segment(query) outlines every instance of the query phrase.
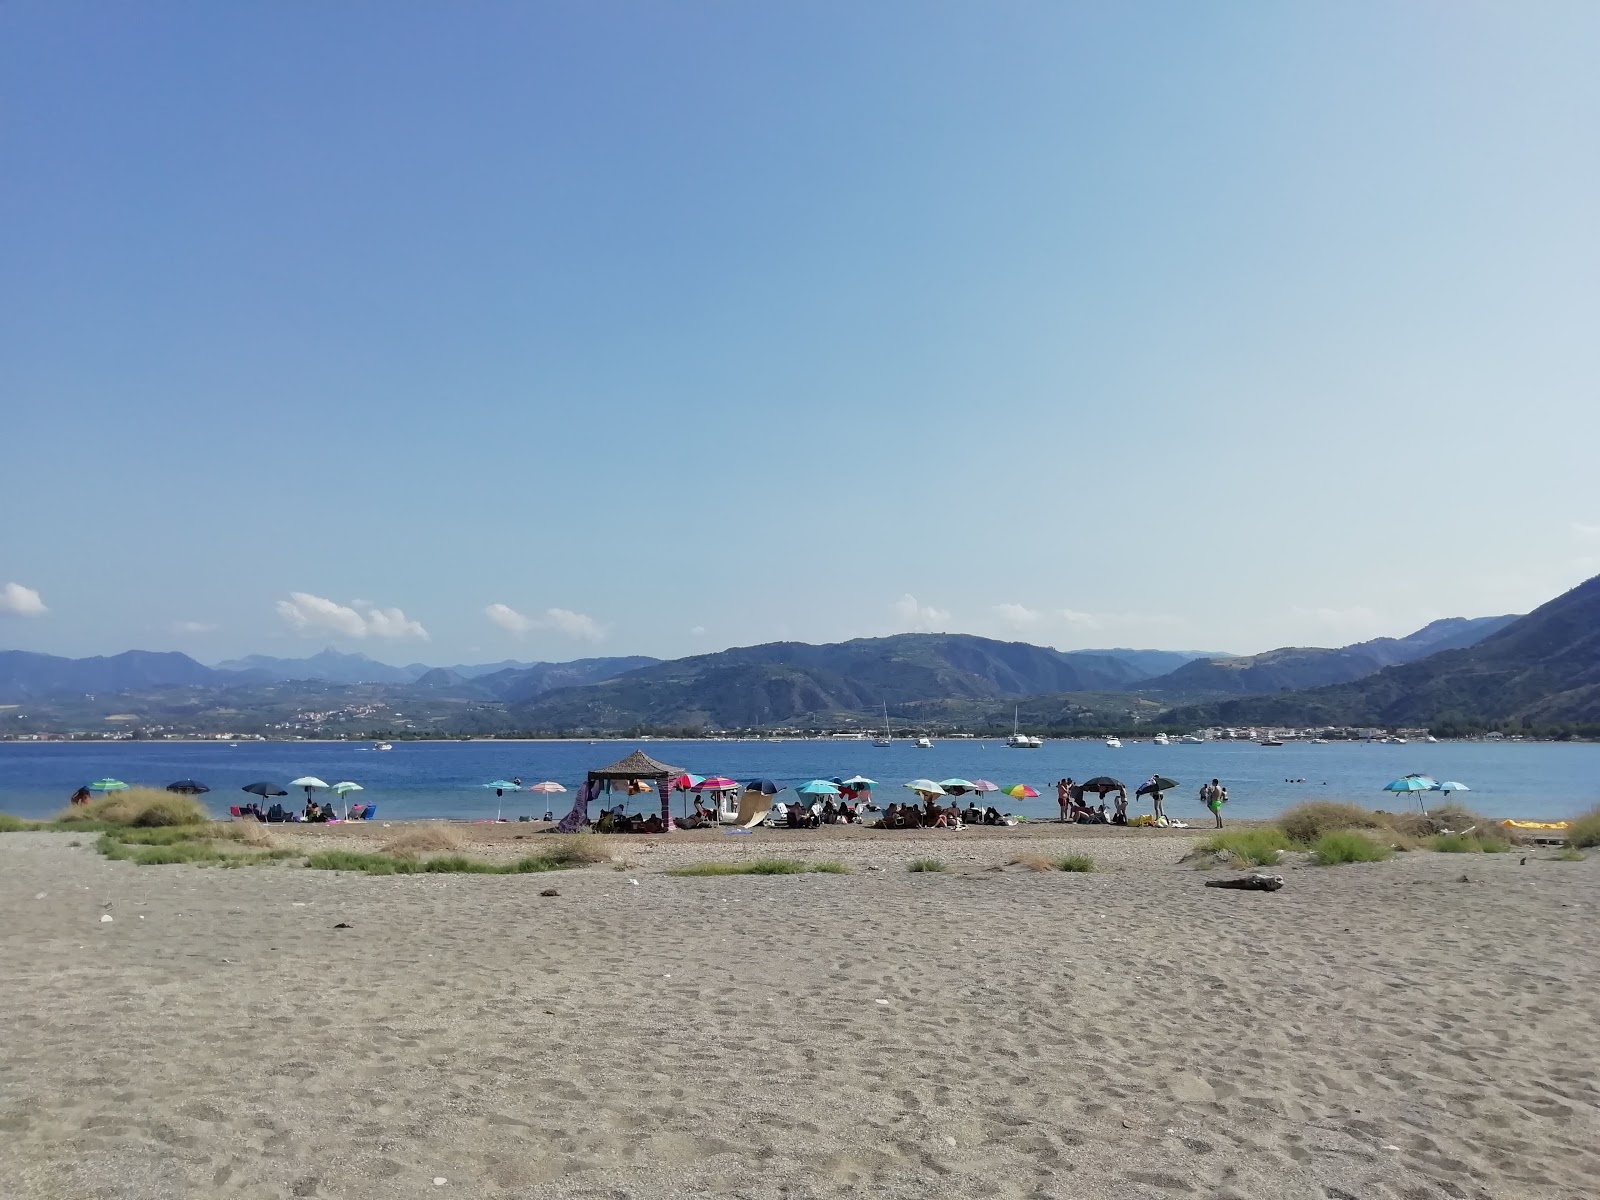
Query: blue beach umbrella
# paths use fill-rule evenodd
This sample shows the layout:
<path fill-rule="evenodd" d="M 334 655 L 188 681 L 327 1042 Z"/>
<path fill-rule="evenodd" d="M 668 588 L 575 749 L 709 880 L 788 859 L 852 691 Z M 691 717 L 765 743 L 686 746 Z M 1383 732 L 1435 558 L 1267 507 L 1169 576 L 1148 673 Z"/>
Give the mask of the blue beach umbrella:
<path fill-rule="evenodd" d="M 814 779 L 796 789 L 799 794 L 806 795 L 839 795 L 839 788 L 828 780 Z"/>
<path fill-rule="evenodd" d="M 483 787 L 495 789 L 497 797 L 497 822 L 501 820 L 502 805 L 498 802 L 506 791 L 519 791 L 521 786 L 519 782 L 501 779 L 480 785 Z"/>
<path fill-rule="evenodd" d="M 744 792 L 756 792 L 766 796 L 774 795 L 784 790 L 784 784 L 770 779 L 755 779 L 747 781 L 744 785 Z"/>
<path fill-rule="evenodd" d="M 1436 789 L 1439 785 L 1430 777 L 1412 774 L 1391 782 L 1383 787 L 1383 791 L 1405 794 L 1414 793 L 1420 793 Z M 1420 795 L 1418 795 L 1419 806 L 1425 814 L 1425 806 Z"/>
<path fill-rule="evenodd" d="M 1446 792 L 1470 791 L 1472 789 L 1463 783 L 1452 781 L 1447 781 L 1438 784 L 1435 790 Z"/>

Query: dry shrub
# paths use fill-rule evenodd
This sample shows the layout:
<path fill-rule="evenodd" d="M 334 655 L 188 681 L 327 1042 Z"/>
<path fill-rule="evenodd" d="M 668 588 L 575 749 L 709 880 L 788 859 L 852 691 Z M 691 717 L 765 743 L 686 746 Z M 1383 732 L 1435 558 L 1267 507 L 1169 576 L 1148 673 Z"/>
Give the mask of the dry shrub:
<path fill-rule="evenodd" d="M 1570 823 L 1567 833 L 1569 845 L 1575 849 L 1579 849 L 1600 846 L 1600 805 Z"/>
<path fill-rule="evenodd" d="M 1425 841 L 1441 834 L 1462 833 L 1470 830 L 1480 839 L 1510 845 L 1519 843 L 1522 839 L 1517 831 L 1505 827 L 1459 804 L 1451 802 L 1440 805 L 1426 813 L 1412 812 L 1385 815 L 1387 825 L 1402 837 L 1418 841 Z"/>
<path fill-rule="evenodd" d="M 1384 821 L 1379 815 L 1354 804 L 1325 801 L 1316 801 L 1299 805 L 1283 813 L 1276 822 L 1291 841 L 1303 844 L 1314 844 L 1324 833 L 1340 830 L 1382 827 Z"/>
<path fill-rule="evenodd" d="M 209 824 L 212 819 L 206 807 L 193 797 L 150 788 L 136 787 L 106 795 L 85 805 L 71 806 L 55 818 L 62 823 L 95 822 L 142 828 Z"/>
<path fill-rule="evenodd" d="M 215 836 L 246 846 L 257 848 L 271 848 L 276 844 L 265 826 L 253 820 L 219 824 L 216 828 Z"/>
<path fill-rule="evenodd" d="M 612 854 L 602 837 L 592 834 L 580 834 L 554 836 L 538 847 L 540 856 L 566 866 L 590 865 L 612 862 Z"/>
<path fill-rule="evenodd" d="M 428 853 L 445 852 L 458 852 L 465 848 L 467 842 L 458 831 L 445 825 L 429 824 L 405 829 L 384 842 L 381 847 L 382 853 L 395 857 L 412 859 Z"/>
<path fill-rule="evenodd" d="M 1055 863 L 1045 857 L 1030 854 L 1018 857 L 1010 861 L 1008 865 L 1021 867 L 1033 872 L 1050 872 L 1056 869 Z"/>

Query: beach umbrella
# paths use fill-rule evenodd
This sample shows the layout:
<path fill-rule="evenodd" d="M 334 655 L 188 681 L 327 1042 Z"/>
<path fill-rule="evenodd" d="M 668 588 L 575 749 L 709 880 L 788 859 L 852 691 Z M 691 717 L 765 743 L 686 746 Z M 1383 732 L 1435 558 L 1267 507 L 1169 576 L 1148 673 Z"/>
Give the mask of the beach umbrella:
<path fill-rule="evenodd" d="M 702 783 L 705 777 L 690 773 L 683 773 L 674 779 L 671 785 L 673 790 L 680 791 L 687 791 Z"/>
<path fill-rule="evenodd" d="M 1119 791 L 1126 792 L 1126 785 L 1120 781 L 1108 776 L 1098 776 L 1078 785 L 1082 792 L 1095 792 L 1103 799 L 1106 794 L 1113 791 Z"/>
<path fill-rule="evenodd" d="M 126 790 L 130 787 L 127 783 L 109 778 L 103 778 L 87 785 L 89 790 L 104 793 Z"/>
<path fill-rule="evenodd" d="M 1018 784 L 1001 790 L 1003 794 L 1016 799 L 1028 799 L 1037 798 L 1039 793 L 1029 785 L 1023 784 Z"/>
<path fill-rule="evenodd" d="M 1150 794 L 1157 794 L 1180 787 L 1179 782 L 1169 777 L 1156 775 L 1143 785 L 1138 788 L 1135 794 L 1139 796 Z"/>
<path fill-rule="evenodd" d="M 762 778 L 747 781 L 744 785 L 744 792 L 754 792 L 764 795 L 774 795 L 785 789 L 783 784 L 774 780 Z"/>
<path fill-rule="evenodd" d="M 1417 793 L 1419 807 L 1424 814 L 1426 813 L 1425 804 L 1420 793 L 1436 789 L 1438 783 L 1429 777 L 1412 774 L 1386 784 L 1382 790 L 1402 794 Z"/>
<path fill-rule="evenodd" d="M 839 788 L 830 781 L 819 779 L 814 779 L 795 789 L 801 795 L 839 795 Z"/>
<path fill-rule="evenodd" d="M 877 784 L 877 782 L 859 774 L 848 779 L 843 780 L 839 782 L 842 787 L 848 787 L 854 789 L 869 789 Z"/>
<path fill-rule="evenodd" d="M 526 790 L 532 793 L 549 794 L 565 793 L 568 789 L 554 781 L 545 781 L 529 786 Z"/>
<path fill-rule="evenodd" d="M 692 785 L 690 790 L 701 791 L 724 791 L 735 790 L 740 787 L 738 782 L 728 777 L 722 776 L 713 776 L 702 779 L 699 783 Z"/>
<path fill-rule="evenodd" d="M 967 792 L 976 790 L 973 782 L 959 778 L 953 778 L 940 781 L 940 786 L 949 794 L 960 796 Z"/>
<path fill-rule="evenodd" d="M 242 791 L 267 799 L 287 796 L 287 791 L 269 782 L 257 782 L 242 786 Z"/>
<path fill-rule="evenodd" d="M 364 790 L 362 786 L 352 781 L 342 781 L 333 785 L 330 790 L 339 796 L 344 800 L 344 818 L 348 821 L 349 809 L 347 795 L 351 792 L 358 792 Z"/>
<path fill-rule="evenodd" d="M 972 790 L 981 795 L 997 792 L 1001 790 L 999 786 L 985 779 L 981 778 L 972 782 Z"/>
<path fill-rule="evenodd" d="M 941 785 L 930 779 L 923 778 L 911 781 L 903 785 L 906 788 L 927 795 L 946 795 Z"/>
<path fill-rule="evenodd" d="M 207 794 L 211 789 L 207 786 L 191 779 L 177 781 L 166 786 L 166 790 L 175 793 L 189 795 Z"/>
<path fill-rule="evenodd" d="M 1469 791 L 1473 789 L 1462 783 L 1453 781 L 1447 781 L 1438 784 L 1435 790 L 1446 792 Z"/>
<path fill-rule="evenodd" d="M 501 817 L 503 795 L 505 791 L 520 791 L 520 785 L 515 781 L 501 779 L 481 785 L 482 787 L 495 789 L 497 797 L 497 811 L 496 822 L 500 821 Z"/>

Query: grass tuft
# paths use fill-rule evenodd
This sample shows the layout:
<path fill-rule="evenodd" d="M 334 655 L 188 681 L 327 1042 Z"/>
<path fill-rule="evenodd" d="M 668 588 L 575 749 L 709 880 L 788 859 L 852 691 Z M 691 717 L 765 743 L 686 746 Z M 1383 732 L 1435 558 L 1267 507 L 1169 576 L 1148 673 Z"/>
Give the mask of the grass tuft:
<path fill-rule="evenodd" d="M 945 871 L 945 866 L 941 860 L 930 858 L 918 858 L 908 863 L 908 871 L 915 873 L 936 873 Z"/>
<path fill-rule="evenodd" d="M 846 863 L 834 860 L 824 860 L 813 862 L 810 866 L 811 873 L 837 874 L 847 874 L 851 872 L 851 868 Z"/>
<path fill-rule="evenodd" d="M 666 874 L 682 877 L 704 877 L 746 875 L 781 875 L 802 874 L 817 869 L 802 861 L 790 859 L 761 859 L 748 862 L 710 862 L 690 865 L 669 870 Z M 839 867 L 843 864 L 831 864 Z"/>
<path fill-rule="evenodd" d="M 1507 843 L 1491 838 L 1482 837 L 1475 832 L 1468 834 L 1462 833 L 1438 834 L 1428 839 L 1427 845 L 1432 850 L 1443 853 L 1506 853 L 1510 848 Z"/>
<path fill-rule="evenodd" d="M 597 865 L 611 862 L 613 855 L 602 836 L 588 833 L 558 835 L 541 844 L 540 855 L 548 860 L 567 866 Z"/>
<path fill-rule="evenodd" d="M 489 862 L 460 855 L 443 855 L 432 858 L 419 859 L 390 854 L 362 852 L 336 849 L 324 851 L 308 856 L 306 866 L 312 869 L 360 872 L 371 875 L 432 874 L 436 873 L 498 875 L 537 873 L 564 869 L 573 865 L 544 855 L 531 855 L 510 863 Z"/>
<path fill-rule="evenodd" d="M 1058 871 L 1073 873 L 1094 873 L 1097 869 L 1094 860 L 1086 855 L 1075 854 L 1066 856 L 1057 860 L 1054 865 Z"/>
<path fill-rule="evenodd" d="M 1386 860 L 1392 856 L 1393 850 L 1389 845 L 1382 844 L 1362 833 L 1351 830 L 1326 832 L 1319 837 L 1313 847 L 1313 860 L 1322 865 L 1334 865 L 1361 862 L 1373 862 Z"/>
<path fill-rule="evenodd" d="M 1217 854 L 1224 852 L 1231 854 L 1238 865 L 1270 866 L 1277 863 L 1283 851 L 1303 848 L 1281 828 L 1270 826 L 1253 828 L 1225 830 L 1215 834 L 1200 845 L 1199 852 Z"/>
<path fill-rule="evenodd" d="M 43 827 L 42 823 L 21 818 L 8 813 L 0 813 L 0 833 L 34 831 Z"/>
<path fill-rule="evenodd" d="M 1332 831 L 1365 828 L 1377 829 L 1383 825 L 1383 819 L 1375 813 L 1354 804 L 1326 801 L 1316 801 L 1298 805 L 1277 817 L 1276 825 L 1291 842 L 1307 845 L 1314 843 L 1325 833 Z"/>
<path fill-rule="evenodd" d="M 335 849 L 317 852 L 307 857 L 306 865 L 309 869 L 360 872 L 373 875 L 410 874 L 416 871 L 417 865 L 414 861 L 384 854 Z"/>
<path fill-rule="evenodd" d="M 1600 805 L 1570 823 L 1567 833 L 1569 846 L 1575 849 L 1580 849 L 1600 846 Z"/>
<path fill-rule="evenodd" d="M 1585 861 L 1587 856 L 1579 850 L 1569 847 L 1554 855 L 1552 860 L 1559 861 L 1578 862 Z"/>

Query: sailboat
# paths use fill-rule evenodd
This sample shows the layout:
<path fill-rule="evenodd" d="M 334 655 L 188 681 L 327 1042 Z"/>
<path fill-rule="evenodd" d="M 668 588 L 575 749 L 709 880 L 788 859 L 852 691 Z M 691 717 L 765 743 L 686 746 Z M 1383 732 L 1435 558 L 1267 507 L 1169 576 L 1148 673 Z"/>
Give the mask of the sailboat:
<path fill-rule="evenodd" d="M 1035 737 L 1020 734 L 1018 726 L 1018 719 L 1019 707 L 1014 707 L 1014 728 L 1013 733 L 1005 743 L 1008 748 L 1042 748 L 1042 739 Z"/>
<path fill-rule="evenodd" d="M 884 704 L 883 710 L 884 718 L 884 729 L 882 738 L 875 738 L 872 744 L 876 747 L 890 747 L 892 744 L 892 739 L 887 711 L 886 701 Z"/>

